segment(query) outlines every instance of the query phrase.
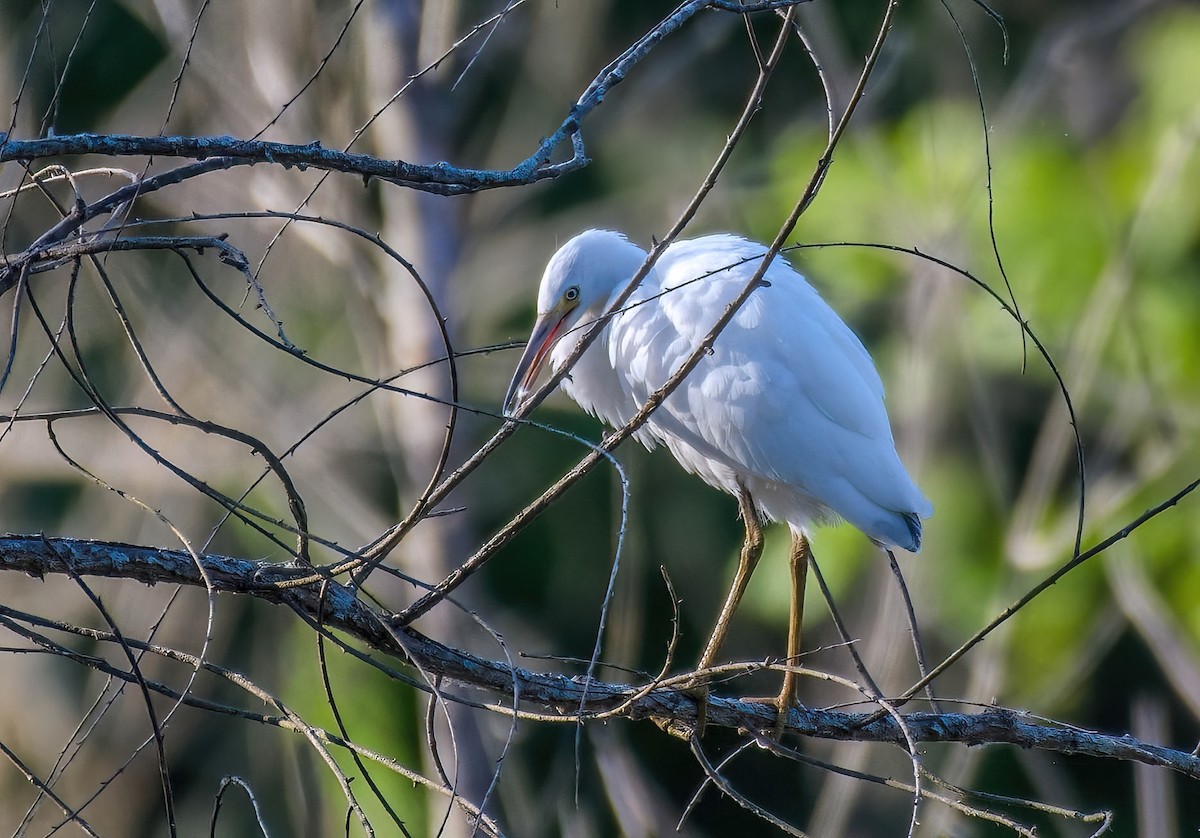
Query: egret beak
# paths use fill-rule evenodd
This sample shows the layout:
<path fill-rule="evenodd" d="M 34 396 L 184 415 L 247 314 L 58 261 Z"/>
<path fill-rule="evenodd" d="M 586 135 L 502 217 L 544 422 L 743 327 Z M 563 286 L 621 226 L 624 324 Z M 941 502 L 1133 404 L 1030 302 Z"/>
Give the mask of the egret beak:
<path fill-rule="evenodd" d="M 524 351 L 517 365 L 503 403 L 503 414 L 510 418 L 517 414 L 531 391 L 551 349 L 558 338 L 565 320 L 570 310 L 564 312 L 560 306 L 538 317 Z"/>

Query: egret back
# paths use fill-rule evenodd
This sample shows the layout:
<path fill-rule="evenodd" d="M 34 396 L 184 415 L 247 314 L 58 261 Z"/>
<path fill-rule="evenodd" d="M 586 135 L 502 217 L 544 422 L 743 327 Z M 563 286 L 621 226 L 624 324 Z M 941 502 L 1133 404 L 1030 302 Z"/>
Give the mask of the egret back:
<path fill-rule="evenodd" d="M 743 484 L 764 514 L 801 530 L 816 522 L 842 517 L 879 543 L 914 550 L 920 547 L 920 519 L 933 511 L 909 476 L 896 453 L 879 376 L 862 342 L 797 271 L 778 258 L 765 274 L 766 285 L 757 289 L 717 339 L 713 349 L 651 417 L 639 437 L 644 443 L 665 445 L 685 468 L 716 487 L 735 494 Z M 756 271 L 766 248 L 734 236 L 721 235 L 674 243 L 603 336 L 607 363 L 598 354 L 589 361 L 623 389 L 623 397 L 606 396 L 612 407 L 607 421 L 625 421 L 683 363 Z"/>

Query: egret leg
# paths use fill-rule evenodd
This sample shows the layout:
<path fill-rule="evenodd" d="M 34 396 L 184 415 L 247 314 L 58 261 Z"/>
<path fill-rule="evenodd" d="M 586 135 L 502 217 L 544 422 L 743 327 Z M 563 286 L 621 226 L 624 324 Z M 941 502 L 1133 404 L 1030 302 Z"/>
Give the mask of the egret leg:
<path fill-rule="evenodd" d="M 796 665 L 802 650 L 802 625 L 808 564 L 811 556 L 811 549 L 805 533 L 793 530 L 789 563 L 791 576 L 791 596 L 786 664 L 790 667 Z M 785 670 L 782 688 L 776 703 L 777 709 L 776 733 L 780 735 L 785 727 L 787 714 L 796 700 L 797 672 Z"/>
<path fill-rule="evenodd" d="M 735 612 L 745 592 L 752 574 L 761 556 L 763 548 L 762 529 L 752 499 L 744 487 L 740 487 L 738 498 L 741 515 L 745 526 L 745 538 L 739 559 L 739 565 L 730 589 L 698 665 L 698 669 L 706 669 L 712 666 L 716 660 Z M 703 735 L 706 715 L 708 690 L 706 683 L 696 689 L 699 703 L 696 729 L 697 735 Z"/>

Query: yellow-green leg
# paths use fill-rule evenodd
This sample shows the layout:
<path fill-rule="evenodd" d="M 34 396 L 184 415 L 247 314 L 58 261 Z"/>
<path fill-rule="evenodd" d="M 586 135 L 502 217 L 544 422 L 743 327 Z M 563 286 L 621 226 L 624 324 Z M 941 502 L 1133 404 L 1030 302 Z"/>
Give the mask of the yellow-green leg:
<path fill-rule="evenodd" d="M 745 526 L 745 538 L 739 559 L 739 565 L 732 584 L 698 665 L 698 669 L 707 669 L 714 664 L 729 628 L 733 615 L 745 592 L 752 574 L 761 556 L 763 548 L 762 529 L 751 497 L 744 487 L 739 490 L 738 498 L 741 515 Z M 707 706 L 708 686 L 704 681 L 695 690 L 698 700 L 696 733 L 703 736 Z"/>
<path fill-rule="evenodd" d="M 802 649 L 802 625 L 808 564 L 811 556 L 811 549 L 807 538 L 803 532 L 793 530 L 789 562 L 791 577 L 791 596 L 786 664 L 790 667 L 797 665 Z M 796 700 L 797 673 L 788 669 L 784 674 L 782 689 L 776 701 L 777 712 L 776 735 L 780 735 L 785 727 L 787 714 Z"/>

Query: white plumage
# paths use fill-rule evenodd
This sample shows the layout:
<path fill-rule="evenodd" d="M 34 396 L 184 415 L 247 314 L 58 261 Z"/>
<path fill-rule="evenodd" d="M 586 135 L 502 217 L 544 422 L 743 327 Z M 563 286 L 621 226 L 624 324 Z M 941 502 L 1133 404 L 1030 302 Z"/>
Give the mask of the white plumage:
<path fill-rule="evenodd" d="M 911 480 L 896 452 L 879 375 L 860 340 L 805 280 L 780 258 L 765 273 L 767 285 L 755 291 L 695 368 L 635 434 L 645 446 L 665 445 L 683 466 L 709 484 L 739 497 L 744 490 L 767 518 L 787 522 L 798 536 L 812 524 L 842 517 L 881 546 L 919 550 L 922 520 L 933 508 Z M 757 269 L 766 248 L 733 235 L 714 235 L 671 244 L 625 305 L 573 367 L 561 386 L 578 404 L 612 426 L 622 426 L 694 350 Z M 590 229 L 567 242 L 548 263 L 538 292 L 538 320 L 505 399 L 506 413 L 519 410 L 547 359 L 557 370 L 571 353 L 591 322 L 602 314 L 642 265 L 648 254 L 616 232 Z"/>

